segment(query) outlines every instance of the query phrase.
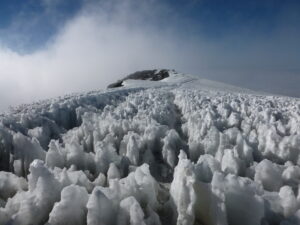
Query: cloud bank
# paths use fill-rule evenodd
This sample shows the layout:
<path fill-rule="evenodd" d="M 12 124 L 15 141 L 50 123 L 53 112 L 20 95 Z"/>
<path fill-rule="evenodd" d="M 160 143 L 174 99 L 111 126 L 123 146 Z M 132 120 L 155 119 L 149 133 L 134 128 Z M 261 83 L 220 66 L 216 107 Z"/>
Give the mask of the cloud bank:
<path fill-rule="evenodd" d="M 9 105 L 14 105 L 44 98 L 56 96 L 72 92 L 104 88 L 110 83 L 123 76 L 136 70 L 160 67 L 171 67 L 176 64 L 180 65 L 186 55 L 178 54 L 183 51 L 187 51 L 181 47 L 181 40 L 173 37 L 170 33 L 155 29 L 141 20 L 149 16 L 144 14 L 150 5 L 145 2 L 139 5 L 137 11 L 133 9 L 133 2 L 125 1 L 122 5 L 112 4 L 97 4 L 87 5 L 75 18 L 68 22 L 46 47 L 30 54 L 22 55 L 5 48 L 0 48 L 0 83 L 1 109 L 5 109 Z M 156 8 L 154 13 L 158 13 L 161 9 Z"/>
<path fill-rule="evenodd" d="M 300 81 L 297 57 L 299 54 L 297 50 L 299 33 L 295 32 L 292 37 L 285 36 L 280 29 L 277 36 L 270 41 L 268 37 L 261 38 L 245 36 L 241 38 L 238 34 L 232 34 L 219 40 L 209 40 L 198 35 L 193 35 L 193 27 L 189 22 L 189 28 L 186 28 L 185 23 L 168 5 L 155 0 L 134 1 L 130 0 L 123 1 L 117 0 L 94 3 L 86 0 L 84 7 L 77 15 L 61 27 L 60 31 L 42 48 L 32 53 L 26 54 L 20 54 L 4 47 L 0 48 L 0 110 L 6 110 L 9 105 L 15 105 L 57 96 L 73 92 L 103 89 L 110 83 L 137 70 L 157 68 L 168 68 L 227 82 L 248 87 L 256 87 L 257 77 L 261 77 L 261 83 L 267 82 L 273 78 L 271 67 L 278 75 L 281 68 L 290 68 L 295 79 Z M 277 43 L 282 44 L 274 48 Z M 260 89 L 267 88 L 263 85 Z"/>

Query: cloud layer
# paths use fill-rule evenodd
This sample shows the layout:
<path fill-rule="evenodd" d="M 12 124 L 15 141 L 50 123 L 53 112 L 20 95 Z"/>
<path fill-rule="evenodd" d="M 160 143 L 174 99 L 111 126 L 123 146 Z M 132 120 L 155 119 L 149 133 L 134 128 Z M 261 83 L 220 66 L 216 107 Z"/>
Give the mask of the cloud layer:
<path fill-rule="evenodd" d="M 139 5 L 138 11 L 133 11 L 132 1 L 118 5 L 87 5 L 78 16 L 68 22 L 46 47 L 31 54 L 22 55 L 7 49 L 1 48 L 0 53 L 0 83 L 1 109 L 5 109 L 9 105 L 14 105 L 48 97 L 57 96 L 71 92 L 105 88 L 110 83 L 127 74 L 140 69 L 167 67 L 182 64 L 186 55 L 178 54 L 183 51 L 191 52 L 185 48 L 181 49 L 181 40 L 172 36 L 171 32 L 163 32 L 159 29 L 155 29 L 141 19 L 145 18 L 146 3 Z M 161 9 L 156 8 L 154 13 L 158 13 Z"/>

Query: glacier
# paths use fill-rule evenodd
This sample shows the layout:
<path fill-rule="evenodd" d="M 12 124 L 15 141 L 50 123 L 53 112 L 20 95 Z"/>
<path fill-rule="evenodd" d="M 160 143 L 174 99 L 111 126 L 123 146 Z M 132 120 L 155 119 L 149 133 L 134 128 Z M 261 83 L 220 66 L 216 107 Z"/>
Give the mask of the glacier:
<path fill-rule="evenodd" d="M 0 225 L 82 225 L 115 225 L 176 225 L 296 225 L 300 223 L 300 99 L 257 92 L 169 70 L 153 70 L 151 76 L 145 76 L 140 80 L 138 76 L 130 76 L 105 90 L 76 94 L 19 106 L 0 116 Z"/>

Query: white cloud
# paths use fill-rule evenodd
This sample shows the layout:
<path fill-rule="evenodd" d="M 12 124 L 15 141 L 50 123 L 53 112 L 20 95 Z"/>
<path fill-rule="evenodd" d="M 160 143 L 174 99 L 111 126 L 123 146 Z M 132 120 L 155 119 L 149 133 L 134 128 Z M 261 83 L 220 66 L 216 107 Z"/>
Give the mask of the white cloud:
<path fill-rule="evenodd" d="M 178 54 L 186 51 L 186 47 L 182 47 L 180 40 L 168 33 L 148 27 L 134 21 L 140 18 L 143 18 L 144 8 L 139 11 L 133 12 L 131 2 L 128 4 L 115 8 L 108 13 L 108 8 L 100 8 L 91 11 L 90 8 L 85 10 L 75 18 L 69 22 L 53 40 L 47 44 L 45 48 L 31 54 L 23 55 L 13 52 L 7 49 L 0 49 L 0 87 L 1 109 L 6 109 L 9 104 L 14 105 L 53 96 L 57 96 L 71 92 L 105 88 L 110 83 L 123 76 L 140 69 L 180 66 L 185 56 Z"/>

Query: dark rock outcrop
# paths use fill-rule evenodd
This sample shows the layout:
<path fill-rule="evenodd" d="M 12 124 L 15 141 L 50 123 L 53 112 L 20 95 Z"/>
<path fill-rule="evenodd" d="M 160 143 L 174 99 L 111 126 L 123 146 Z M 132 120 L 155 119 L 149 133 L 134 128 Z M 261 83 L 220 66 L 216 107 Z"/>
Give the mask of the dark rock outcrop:
<path fill-rule="evenodd" d="M 150 70 L 138 71 L 125 77 L 125 78 L 109 85 L 108 84 L 108 88 L 113 88 L 122 87 L 123 85 L 123 81 L 130 79 L 139 80 L 143 80 L 158 81 L 163 79 L 169 77 L 169 73 L 168 70 L 164 69 L 160 70 Z"/>

